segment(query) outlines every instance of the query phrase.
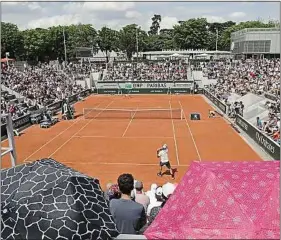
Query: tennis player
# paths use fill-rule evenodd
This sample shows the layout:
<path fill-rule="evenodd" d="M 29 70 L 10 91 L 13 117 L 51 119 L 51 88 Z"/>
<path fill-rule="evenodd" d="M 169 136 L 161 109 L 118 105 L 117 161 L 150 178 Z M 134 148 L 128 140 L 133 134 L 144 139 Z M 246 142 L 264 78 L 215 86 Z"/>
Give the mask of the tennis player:
<path fill-rule="evenodd" d="M 209 117 L 210 118 L 214 118 L 216 116 L 215 111 L 209 110 L 208 118 Z"/>
<path fill-rule="evenodd" d="M 174 178 L 174 174 L 169 161 L 168 152 L 168 148 L 167 144 L 164 144 L 161 148 L 157 149 L 157 157 L 160 158 L 160 170 L 158 174 L 157 175 L 161 177 L 162 175 L 162 167 L 165 166 L 168 168 L 172 177 L 172 179 L 176 179 Z"/>
<path fill-rule="evenodd" d="M 130 89 L 126 89 L 126 92 L 125 97 L 127 97 L 131 98 L 131 90 Z"/>

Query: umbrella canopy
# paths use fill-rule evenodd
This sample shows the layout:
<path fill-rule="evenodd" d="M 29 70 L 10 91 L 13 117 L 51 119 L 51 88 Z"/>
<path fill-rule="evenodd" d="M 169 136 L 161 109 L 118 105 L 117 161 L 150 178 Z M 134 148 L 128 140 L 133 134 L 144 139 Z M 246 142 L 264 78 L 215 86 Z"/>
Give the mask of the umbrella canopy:
<path fill-rule="evenodd" d="M 1 197 L 2 233 L 1 235 L 3 239 L 110 239 L 119 235 L 118 231 L 109 210 L 108 204 L 104 198 L 98 180 L 91 178 L 61 164 L 52 159 L 43 159 L 34 162 L 25 164 L 1 171 Z"/>
<path fill-rule="evenodd" d="M 5 58 L 1 58 L 1 63 L 4 63 L 8 61 L 15 61 L 15 59 L 7 58 L 9 59 Z"/>
<path fill-rule="evenodd" d="M 144 234 L 149 239 L 280 239 L 280 214 L 279 195 L 280 161 L 272 161 L 264 162 L 260 161 L 258 162 L 242 162 L 238 163 L 230 162 L 210 162 L 202 163 L 194 162 L 177 187 L 175 191 Z"/>

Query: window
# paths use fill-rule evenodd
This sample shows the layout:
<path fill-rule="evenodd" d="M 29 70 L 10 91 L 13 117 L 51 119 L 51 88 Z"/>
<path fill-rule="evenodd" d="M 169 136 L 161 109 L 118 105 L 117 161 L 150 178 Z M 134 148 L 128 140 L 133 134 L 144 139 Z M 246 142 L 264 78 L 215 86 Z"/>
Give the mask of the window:
<path fill-rule="evenodd" d="M 269 52 L 270 50 L 271 41 L 269 40 L 262 41 L 258 40 L 259 41 L 246 41 L 245 44 L 245 52 L 248 53 L 258 53 Z"/>

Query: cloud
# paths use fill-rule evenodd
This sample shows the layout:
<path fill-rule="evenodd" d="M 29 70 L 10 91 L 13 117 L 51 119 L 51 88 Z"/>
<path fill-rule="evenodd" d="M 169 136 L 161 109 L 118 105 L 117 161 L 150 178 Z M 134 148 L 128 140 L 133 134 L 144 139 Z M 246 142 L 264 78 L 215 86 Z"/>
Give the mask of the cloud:
<path fill-rule="evenodd" d="M 229 17 L 233 18 L 238 19 L 244 18 L 246 15 L 246 13 L 244 12 L 234 12 L 230 14 L 229 13 Z"/>
<path fill-rule="evenodd" d="M 15 2 L 8 2 L 8 0 L 2 0 L 2 21 L 14 23 L 18 25 L 20 29 L 24 29 L 32 27 L 49 27 L 50 25 L 69 24 L 75 24 L 78 22 L 84 24 L 92 24 L 94 28 L 99 29 L 103 26 L 106 26 L 118 29 L 128 24 L 134 23 L 140 25 L 144 29 L 149 30 L 151 23 L 151 17 L 155 14 L 160 14 L 162 17 L 161 28 L 170 28 L 180 20 L 183 21 L 192 18 L 206 17 L 209 22 L 221 22 L 231 20 L 238 22 L 248 20 L 254 20 L 259 17 L 267 20 L 269 11 L 271 18 L 280 18 L 279 3 L 262 2 L 256 3 L 247 8 L 244 4 L 253 4 L 250 2 L 220 2 L 220 3 L 208 1 L 209 2 L 160 2 L 160 0 L 156 2 L 142 2 L 138 1 L 132 2 L 121 2 L 109 0 L 110 2 L 105 1 L 93 2 L 86 1 L 80 2 L 65 1 L 55 2 L 48 2 L 44 1 L 28 2 L 22 0 Z"/>
<path fill-rule="evenodd" d="M 206 16 L 202 16 L 202 17 L 207 19 L 207 22 L 212 23 L 216 22 L 221 23 L 226 21 L 223 17 L 219 16 L 218 16 L 204 15 Z"/>
<path fill-rule="evenodd" d="M 139 18 L 143 15 L 139 12 L 137 11 L 127 11 L 125 14 L 125 16 L 126 18 L 131 19 Z"/>
<path fill-rule="evenodd" d="M 63 8 L 70 13 L 85 12 L 83 13 L 90 12 L 104 12 L 109 11 L 107 12 L 118 11 L 126 11 L 130 9 L 134 8 L 135 4 L 134 2 L 115 2 L 117 1 L 109 2 L 105 1 L 101 1 L 99 2 L 83 2 L 85 3 L 77 2 L 75 3 L 71 2 L 67 3 Z"/>
<path fill-rule="evenodd" d="M 160 22 L 161 29 L 169 29 L 173 28 L 174 25 L 177 25 L 179 20 L 178 21 L 177 17 L 173 17 L 165 16 L 166 17 L 162 17 L 161 24 Z"/>
<path fill-rule="evenodd" d="M 31 28 L 47 28 L 52 26 L 65 25 L 78 24 L 81 22 L 81 18 L 80 15 L 56 15 L 58 16 L 49 17 L 45 17 L 28 22 L 28 27 Z"/>
<path fill-rule="evenodd" d="M 129 9 L 132 9 L 135 5 L 135 3 L 133 2 L 106 2 L 100 1 L 102 2 L 85 2 L 83 5 L 83 9 L 89 11 L 125 11 Z"/>
<path fill-rule="evenodd" d="M 35 11 L 42 10 L 42 7 L 36 2 L 32 2 L 28 4 L 28 8 L 31 10 L 37 10 Z"/>

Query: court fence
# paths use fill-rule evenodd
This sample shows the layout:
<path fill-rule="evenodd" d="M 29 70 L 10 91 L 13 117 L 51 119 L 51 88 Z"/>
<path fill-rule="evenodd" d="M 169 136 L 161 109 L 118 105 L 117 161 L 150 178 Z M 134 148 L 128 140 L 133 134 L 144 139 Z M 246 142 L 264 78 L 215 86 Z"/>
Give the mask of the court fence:
<path fill-rule="evenodd" d="M 205 88 L 204 88 L 203 92 L 206 97 L 217 107 L 225 114 L 228 114 L 228 106 L 216 97 L 209 91 Z"/>
<path fill-rule="evenodd" d="M 280 160 L 280 145 L 272 139 L 266 135 L 241 116 L 236 114 L 235 123 L 238 126 L 251 138 L 266 152 L 274 159 L 276 160 Z M 229 113 L 228 112 L 228 106 L 222 102 L 211 93 L 205 87 L 203 91 L 206 97 L 218 108 L 225 114 Z"/>
<path fill-rule="evenodd" d="M 192 81 L 180 81 L 176 82 L 170 81 L 164 81 L 160 82 L 154 81 L 150 82 L 140 81 L 129 82 L 121 81 L 117 82 L 107 81 L 100 82 L 95 82 L 95 93 L 100 94 L 124 94 L 128 93 L 133 94 L 191 94 L 193 90 L 193 86 L 194 82 Z"/>
<path fill-rule="evenodd" d="M 27 114 L 14 120 L 13 121 L 13 127 L 16 129 L 26 128 L 30 126 L 32 124 L 30 116 L 33 114 L 31 113 L 32 114 Z M 80 94 L 75 94 L 69 97 L 70 104 L 75 102 L 78 101 L 78 96 L 85 97 L 89 96 L 91 93 L 91 89 L 87 89 L 79 93 Z M 50 109 L 51 109 L 54 111 L 58 111 L 61 109 L 62 101 L 58 101 L 49 105 L 45 108 Z M 1 124 L 1 139 L 5 139 L 7 137 L 6 122 L 5 124 Z M 34 111 L 40 111 L 44 109 L 42 108 L 39 109 Z"/>
<path fill-rule="evenodd" d="M 241 116 L 240 115 L 236 115 L 235 123 L 250 137 L 265 151 L 274 159 L 276 160 L 280 160 L 280 145 L 276 142 L 267 136 L 254 126 L 247 121 Z"/>

